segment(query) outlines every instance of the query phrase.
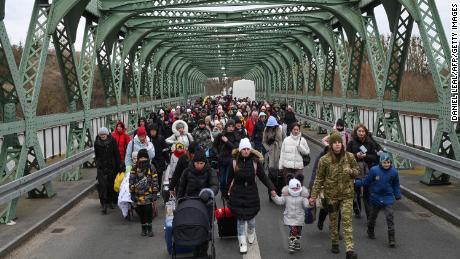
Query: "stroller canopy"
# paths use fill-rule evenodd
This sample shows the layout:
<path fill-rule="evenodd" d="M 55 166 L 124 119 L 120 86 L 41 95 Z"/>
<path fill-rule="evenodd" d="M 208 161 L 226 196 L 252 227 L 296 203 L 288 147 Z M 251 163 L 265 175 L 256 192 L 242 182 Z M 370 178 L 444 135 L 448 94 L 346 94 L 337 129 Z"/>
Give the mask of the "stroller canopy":
<path fill-rule="evenodd" d="M 192 199 L 187 199 L 182 201 L 181 201 L 176 209 L 173 222 L 173 227 L 172 232 L 175 244 L 189 246 L 197 246 L 210 239 L 210 229 L 211 231 L 210 217 L 207 206 L 200 200 Z"/>

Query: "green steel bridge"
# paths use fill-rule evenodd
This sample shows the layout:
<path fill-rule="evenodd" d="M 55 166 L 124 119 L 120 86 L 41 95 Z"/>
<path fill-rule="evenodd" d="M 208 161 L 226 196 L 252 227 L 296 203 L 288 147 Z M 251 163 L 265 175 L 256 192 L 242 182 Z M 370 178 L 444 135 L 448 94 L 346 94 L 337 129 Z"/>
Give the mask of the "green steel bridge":
<path fill-rule="evenodd" d="M 117 119 L 126 118 L 132 130 L 139 116 L 164 105 L 185 104 L 187 100 L 204 95 L 206 78 L 221 77 L 240 77 L 255 81 L 257 99 L 275 100 L 288 102 L 315 127 L 322 128 L 324 123 L 333 123 L 339 116 L 344 118 L 350 127 L 360 122 L 359 109 L 367 109 L 376 114 L 371 122 L 375 135 L 389 142 L 407 146 L 400 119 L 401 113 L 417 113 L 429 116 L 437 121 L 428 150 L 446 164 L 457 165 L 460 158 L 459 125 L 450 121 L 450 106 L 451 52 L 434 0 L 231 0 L 223 1 L 199 0 L 32 0 L 33 9 L 20 61 L 16 62 L 5 22 L 5 0 L 0 0 L 0 102 L 2 143 L 0 157 L 0 196 L 4 195 L 3 204 L 7 204 L 0 213 L 0 223 L 6 223 L 15 218 L 19 195 L 28 193 L 30 197 L 49 197 L 54 195 L 53 185 L 47 180 L 18 192 L 16 188 L 46 168 L 44 152 L 37 134 L 40 130 L 65 125 L 69 126 L 65 154 L 67 162 L 91 148 L 94 137 L 92 121 L 100 118 L 107 125 L 113 125 Z M 411 34 L 415 26 L 418 27 L 437 96 L 437 102 L 414 102 L 399 100 L 399 94 L 408 54 Z M 64 84 L 69 112 L 44 116 L 36 115 L 49 48 L 54 48 Z M 358 96 L 363 61 L 369 64 L 375 87 L 376 99 L 363 99 Z M 384 49 L 374 13 L 375 8 L 383 5 L 391 32 L 390 45 Z M 427 169 L 422 181 L 428 184 L 448 183 L 450 176 L 460 177 L 454 173 L 447 173 L 434 166 Z M 105 108 L 92 108 L 92 96 L 95 73 L 100 73 L 104 89 Z M 61 181 L 77 181 L 81 178 L 79 166 L 60 174 Z M 86 20 L 81 51 L 77 53 L 75 45 L 79 20 Z M 412 162 L 406 157 L 395 155 L 398 168 L 409 168 Z M 340 91 L 340 97 L 332 97 L 333 89 Z M 334 84 L 334 75 L 339 77 L 340 84 Z M 122 101 L 123 93 L 127 95 L 127 101 Z M 8 196 L 14 189 L 17 194 Z"/>

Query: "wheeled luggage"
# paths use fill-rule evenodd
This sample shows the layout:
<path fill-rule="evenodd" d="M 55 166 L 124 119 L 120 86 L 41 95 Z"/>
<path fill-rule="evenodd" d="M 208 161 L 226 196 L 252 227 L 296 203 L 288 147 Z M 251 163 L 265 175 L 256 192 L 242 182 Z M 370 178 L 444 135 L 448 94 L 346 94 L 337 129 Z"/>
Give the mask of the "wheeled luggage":
<path fill-rule="evenodd" d="M 227 237 L 232 237 L 237 236 L 237 221 L 236 217 L 232 214 L 230 209 L 226 206 L 226 202 L 224 200 L 223 203 L 223 208 L 216 208 L 215 213 L 214 212 L 218 227 L 218 233 L 220 238 Z"/>

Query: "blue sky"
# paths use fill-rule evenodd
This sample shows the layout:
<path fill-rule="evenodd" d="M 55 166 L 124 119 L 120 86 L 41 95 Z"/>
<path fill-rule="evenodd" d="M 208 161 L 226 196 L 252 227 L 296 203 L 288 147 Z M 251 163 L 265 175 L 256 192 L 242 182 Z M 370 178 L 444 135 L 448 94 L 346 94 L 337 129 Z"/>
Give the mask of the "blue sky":
<path fill-rule="evenodd" d="M 6 16 L 4 22 L 5 22 L 9 37 L 12 44 L 18 44 L 21 40 L 24 44 L 27 33 L 28 26 L 33 5 L 33 0 L 6 0 Z M 450 32 L 450 5 L 454 2 L 458 2 L 458 0 L 435 0 L 443 25 L 445 31 L 449 38 Z M 375 11 L 376 16 L 379 29 L 382 34 L 388 34 L 390 33 L 387 20 L 385 16 L 384 9 L 380 6 Z M 84 25 L 84 21 L 83 18 L 80 22 L 75 49 L 81 49 L 82 32 Z M 414 26 L 413 35 L 417 35 L 419 34 L 417 26 Z"/>

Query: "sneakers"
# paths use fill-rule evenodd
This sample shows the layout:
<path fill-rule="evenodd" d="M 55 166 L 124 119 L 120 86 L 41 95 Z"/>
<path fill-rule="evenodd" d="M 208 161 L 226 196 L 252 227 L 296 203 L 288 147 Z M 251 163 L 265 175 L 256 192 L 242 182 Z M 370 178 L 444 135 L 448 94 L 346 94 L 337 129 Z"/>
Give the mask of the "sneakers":
<path fill-rule="evenodd" d="M 248 234 L 248 236 L 247 236 L 249 244 L 253 244 L 255 240 L 255 231 L 254 227 L 253 229 L 248 228 L 247 232 Z"/>
<path fill-rule="evenodd" d="M 239 245 L 240 249 L 240 253 L 242 254 L 246 254 L 247 253 L 247 249 L 246 236 L 242 235 L 244 236 L 238 236 Z"/>
<path fill-rule="evenodd" d="M 337 244 L 332 244 L 331 251 L 332 253 L 337 254 L 340 252 L 339 247 L 339 245 Z"/>
<path fill-rule="evenodd" d="M 294 241 L 294 249 L 295 251 L 299 251 L 301 250 L 300 237 L 299 235 Z"/>
<path fill-rule="evenodd" d="M 293 239 L 294 238 L 289 238 L 288 245 L 288 250 L 290 254 L 294 253 L 295 251 L 295 238 Z"/>
<path fill-rule="evenodd" d="M 353 251 L 347 251 L 346 254 L 346 259 L 356 259 L 358 258 L 356 253 Z"/>

